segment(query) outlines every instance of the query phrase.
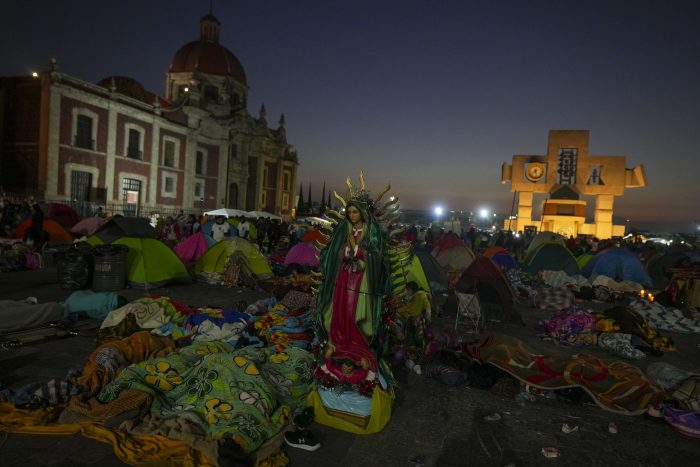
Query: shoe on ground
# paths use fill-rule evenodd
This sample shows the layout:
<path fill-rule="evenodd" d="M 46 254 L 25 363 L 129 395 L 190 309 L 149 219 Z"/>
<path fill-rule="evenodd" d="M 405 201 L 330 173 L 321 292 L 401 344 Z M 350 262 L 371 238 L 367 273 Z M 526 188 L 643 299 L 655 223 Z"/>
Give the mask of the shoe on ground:
<path fill-rule="evenodd" d="M 317 451 L 321 446 L 320 442 L 315 437 L 312 433 L 307 430 L 299 430 L 297 431 L 289 431 L 284 434 L 285 442 L 290 446 L 309 451 Z"/>

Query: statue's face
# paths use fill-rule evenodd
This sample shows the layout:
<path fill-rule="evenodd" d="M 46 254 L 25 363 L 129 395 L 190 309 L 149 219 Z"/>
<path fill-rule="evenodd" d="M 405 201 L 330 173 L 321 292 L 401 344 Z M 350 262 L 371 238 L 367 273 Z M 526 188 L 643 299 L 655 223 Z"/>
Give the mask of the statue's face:
<path fill-rule="evenodd" d="M 362 221 L 362 217 L 360 212 L 358 208 L 354 206 L 351 206 L 347 208 L 347 213 L 348 219 L 353 225 L 358 223 Z"/>
<path fill-rule="evenodd" d="M 341 371 L 345 376 L 349 376 L 353 373 L 354 369 L 353 365 L 348 363 L 342 363 L 341 367 Z"/>

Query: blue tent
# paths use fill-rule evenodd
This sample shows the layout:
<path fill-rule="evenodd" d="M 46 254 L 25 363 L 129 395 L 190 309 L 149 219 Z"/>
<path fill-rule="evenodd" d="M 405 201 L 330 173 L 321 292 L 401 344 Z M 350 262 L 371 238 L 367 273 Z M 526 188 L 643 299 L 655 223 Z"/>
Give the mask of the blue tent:
<path fill-rule="evenodd" d="M 604 250 L 596 254 L 585 266 L 583 270 L 584 276 L 589 277 L 599 275 L 603 275 L 618 280 L 626 280 L 635 282 L 643 285 L 646 287 L 651 287 L 652 283 L 651 279 L 644 267 L 636 256 L 629 251 L 618 247 L 612 247 Z"/>
<path fill-rule="evenodd" d="M 504 269 L 513 269 L 517 268 L 517 263 L 513 257 L 509 253 L 505 252 L 495 252 L 490 258 L 495 264 Z"/>

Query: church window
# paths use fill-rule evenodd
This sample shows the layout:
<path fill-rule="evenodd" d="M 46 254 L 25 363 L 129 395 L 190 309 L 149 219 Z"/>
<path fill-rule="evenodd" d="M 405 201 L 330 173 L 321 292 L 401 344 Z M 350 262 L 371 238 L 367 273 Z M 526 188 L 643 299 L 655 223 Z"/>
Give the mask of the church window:
<path fill-rule="evenodd" d="M 125 125 L 126 135 L 126 157 L 133 159 L 143 159 L 143 129 L 130 124 Z"/>
<path fill-rule="evenodd" d="M 204 181 L 196 181 L 195 184 L 195 188 L 194 197 L 198 199 L 204 196 Z"/>
<path fill-rule="evenodd" d="M 175 144 L 173 141 L 165 140 L 163 148 L 163 165 L 169 167 L 174 167 L 175 163 Z"/>
<path fill-rule="evenodd" d="M 94 149 L 95 145 L 95 141 L 92 137 L 93 133 L 93 119 L 88 116 L 79 114 L 77 117 L 77 125 L 75 139 L 75 146 L 87 149 Z"/>
<path fill-rule="evenodd" d="M 175 173 L 171 172 L 161 172 L 161 196 L 164 197 L 172 198 L 176 197 L 177 177 L 179 176 Z"/>
<path fill-rule="evenodd" d="M 195 171 L 196 175 L 205 175 L 206 157 L 204 151 L 200 150 L 197 150 L 196 152 Z"/>

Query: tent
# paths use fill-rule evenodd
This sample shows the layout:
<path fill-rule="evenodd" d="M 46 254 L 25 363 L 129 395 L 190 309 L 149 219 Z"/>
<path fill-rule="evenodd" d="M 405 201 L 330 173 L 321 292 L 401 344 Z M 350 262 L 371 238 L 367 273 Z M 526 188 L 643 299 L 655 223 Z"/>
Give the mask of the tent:
<path fill-rule="evenodd" d="M 234 217 L 238 217 L 243 216 L 247 217 L 250 215 L 245 211 L 236 209 L 226 208 L 221 208 L 211 211 L 205 212 L 204 215 L 213 217 L 217 216 Z"/>
<path fill-rule="evenodd" d="M 442 268 L 435 258 L 428 252 L 415 250 L 414 254 L 420 262 L 425 276 L 429 284 L 431 293 L 434 295 L 445 290 L 447 290 L 448 284 L 447 276 Z"/>
<path fill-rule="evenodd" d="M 409 282 L 414 281 L 419 285 L 421 289 L 428 292 L 432 292 L 431 288 L 426 276 L 419 258 L 413 254 L 411 261 L 405 270 L 406 274 L 406 281 Z"/>
<path fill-rule="evenodd" d="M 99 217 L 87 217 L 74 225 L 70 230 L 73 233 L 80 235 L 88 236 L 93 235 L 105 222 L 106 224 L 106 219 Z"/>
<path fill-rule="evenodd" d="M 194 263 L 205 254 L 208 249 L 217 242 L 210 236 L 206 235 L 202 232 L 198 232 L 188 237 L 184 240 L 176 245 L 173 249 L 175 253 L 182 261 L 186 265 L 190 265 Z"/>
<path fill-rule="evenodd" d="M 612 247 L 596 254 L 586 265 L 583 270 L 584 276 L 588 277 L 600 275 L 606 276 L 616 280 L 626 280 L 638 283 L 646 287 L 652 287 L 652 281 L 649 275 L 639 260 L 634 254 L 627 250 L 619 247 Z"/>
<path fill-rule="evenodd" d="M 261 218 L 269 218 L 275 220 L 282 220 L 282 217 L 278 215 L 264 211 L 250 211 L 246 212 L 245 217 L 254 218 L 256 219 Z"/>
<path fill-rule="evenodd" d="M 96 246 L 104 244 L 104 243 L 100 238 L 93 234 L 93 235 L 88 236 L 85 240 L 88 244 L 92 245 L 93 247 Z"/>
<path fill-rule="evenodd" d="M 589 262 L 592 257 L 593 259 L 593 254 L 589 253 L 584 253 L 580 255 L 579 255 L 576 260 L 577 264 L 582 271 L 584 267 Z"/>
<path fill-rule="evenodd" d="M 496 246 L 495 247 L 491 247 L 486 250 L 483 255 L 484 256 L 491 259 L 495 264 L 504 269 L 513 269 L 517 268 L 517 263 L 516 261 L 505 248 Z"/>
<path fill-rule="evenodd" d="M 443 269 L 448 270 L 455 270 L 462 271 L 469 267 L 475 257 L 475 256 L 471 249 L 461 242 L 461 245 L 457 245 L 446 249 L 442 249 L 438 246 L 434 247 L 432 254 Z"/>
<path fill-rule="evenodd" d="M 466 245 L 458 236 L 454 234 L 449 233 L 442 236 L 437 242 L 432 252 L 433 256 L 437 257 L 441 253 L 446 250 L 457 247 L 465 247 Z"/>
<path fill-rule="evenodd" d="M 126 258 L 126 273 L 127 281 L 132 285 L 146 288 L 159 286 L 172 281 L 187 280 L 191 279 L 183 263 L 172 250 L 159 240 L 151 238 L 123 237 L 112 242 L 115 245 L 126 245 L 129 249 Z"/>
<path fill-rule="evenodd" d="M 431 288 L 429 284 L 420 261 L 418 257 L 410 251 L 405 251 L 400 254 L 405 255 L 409 257 L 407 263 L 403 268 L 403 274 L 401 274 L 397 271 L 393 278 L 393 288 L 396 293 L 405 286 L 408 282 L 414 282 L 423 290 L 427 292 L 431 292 Z M 390 247 L 389 251 L 389 255 L 393 260 L 398 259 L 397 257 L 398 253 L 396 249 Z"/>
<path fill-rule="evenodd" d="M 287 253 L 284 260 L 284 265 L 287 266 L 294 263 L 304 266 L 308 266 L 316 268 L 320 266 L 320 262 L 318 257 L 319 252 L 314 243 L 308 242 L 299 242 L 290 249 Z"/>
<path fill-rule="evenodd" d="M 65 229 L 69 229 L 77 223 L 80 219 L 80 217 L 73 207 L 62 203 L 42 203 L 40 206 L 46 217 L 50 218 L 62 225 Z"/>
<path fill-rule="evenodd" d="M 49 236 L 49 241 L 72 241 L 73 237 L 62 225 L 51 219 L 43 219 L 42 228 Z M 32 226 L 32 219 L 27 219 L 18 225 L 12 232 L 12 237 L 17 238 L 24 238 L 28 229 Z"/>
<path fill-rule="evenodd" d="M 650 277 L 654 280 L 666 280 L 670 279 L 672 274 L 670 273 L 669 269 L 681 267 L 686 263 L 690 263 L 692 262 L 691 258 L 687 252 L 677 250 L 675 251 L 670 251 L 660 252 L 650 258 L 647 262 L 646 269 Z"/>
<path fill-rule="evenodd" d="M 564 237 L 560 235 L 550 231 L 543 231 L 538 233 L 537 233 L 530 243 L 526 251 L 526 256 L 530 254 L 531 252 L 536 250 L 540 246 L 545 243 L 555 242 L 559 243 L 565 247 L 565 241 Z"/>
<path fill-rule="evenodd" d="M 229 258 L 235 253 L 239 253 L 249 271 L 258 279 L 262 280 L 270 278 L 274 275 L 265 259 L 254 244 L 247 240 L 239 237 L 231 237 L 223 240 L 214 245 L 198 260 L 193 269 L 194 275 L 201 275 L 209 273 L 222 273 Z"/>
<path fill-rule="evenodd" d="M 504 318 L 510 321 L 525 325 L 516 303 L 516 294 L 501 269 L 490 259 L 484 256 L 479 256 L 471 264 L 462 274 L 454 287 L 457 292 L 470 294 L 477 293 L 481 306 L 481 310 L 487 320 L 491 320 Z M 501 312 L 503 316 L 499 316 Z"/>
<path fill-rule="evenodd" d="M 95 234 L 104 244 L 109 244 L 122 237 L 149 238 L 157 238 L 157 232 L 148 219 L 135 217 L 126 217 L 118 215 L 111 218 L 98 229 Z"/>
<path fill-rule="evenodd" d="M 325 244 L 329 241 L 325 238 L 321 232 L 315 229 L 310 229 L 304 233 L 304 235 L 300 238 L 304 242 L 317 242 Z"/>
<path fill-rule="evenodd" d="M 297 223 L 319 224 L 323 225 L 327 227 L 330 227 L 332 223 L 330 220 L 318 217 L 311 216 L 307 216 L 307 217 L 298 218 L 296 219 Z"/>
<path fill-rule="evenodd" d="M 523 271 L 533 274 L 542 271 L 562 271 L 569 276 L 581 275 L 581 271 L 571 251 L 558 241 L 542 243 L 537 249 L 529 252 L 524 261 L 522 267 Z"/>

